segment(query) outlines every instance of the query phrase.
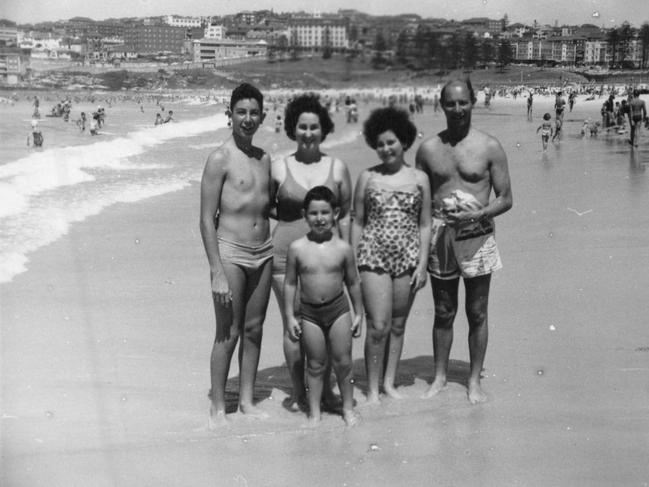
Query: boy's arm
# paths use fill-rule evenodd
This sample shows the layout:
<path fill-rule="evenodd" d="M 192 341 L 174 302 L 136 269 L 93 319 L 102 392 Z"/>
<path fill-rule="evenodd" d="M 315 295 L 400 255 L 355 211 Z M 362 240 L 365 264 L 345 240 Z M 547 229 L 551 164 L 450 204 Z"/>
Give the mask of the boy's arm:
<path fill-rule="evenodd" d="M 360 280 L 354 257 L 354 251 L 351 246 L 347 245 L 345 257 L 345 283 L 352 302 L 352 306 L 354 311 L 354 315 L 352 323 L 352 336 L 356 338 L 361 335 L 361 328 L 363 313 L 364 313 L 363 306 L 361 289 L 360 284 Z"/>
<path fill-rule="evenodd" d="M 217 237 L 216 220 L 219 209 L 223 185 L 227 175 L 226 164 L 226 159 L 223 153 L 214 152 L 208 157 L 201 180 L 200 215 L 200 232 L 209 263 L 212 292 L 219 303 L 225 306 L 229 306 L 231 299 L 231 292 L 220 257 Z"/>
<path fill-rule="evenodd" d="M 282 303 L 286 320 L 287 331 L 290 337 L 293 341 L 299 341 L 302 331 L 299 317 L 296 312 L 295 301 L 298 280 L 297 271 L 297 254 L 295 242 L 290 245 L 287 253 L 286 272 L 284 282 L 284 302 Z"/>

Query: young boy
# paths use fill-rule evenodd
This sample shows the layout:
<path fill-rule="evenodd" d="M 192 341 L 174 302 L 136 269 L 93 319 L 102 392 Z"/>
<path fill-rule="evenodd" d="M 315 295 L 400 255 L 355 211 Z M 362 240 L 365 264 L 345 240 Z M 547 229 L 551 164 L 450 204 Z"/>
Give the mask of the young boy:
<path fill-rule="evenodd" d="M 543 149 L 544 153 L 547 149 L 548 142 L 553 132 L 550 113 L 545 113 L 543 117 L 543 121 L 541 125 L 537 129 L 537 133 L 541 130 L 541 137 Z"/>
<path fill-rule="evenodd" d="M 560 142 L 560 135 L 561 133 L 563 120 L 562 117 L 557 117 L 555 120 L 555 125 L 554 134 L 552 137 L 552 142 L 554 142 L 557 138 Z"/>
<path fill-rule="evenodd" d="M 323 377 L 329 357 L 335 371 L 343 402 L 343 419 L 349 427 L 358 423 L 359 417 L 353 408 L 352 359 L 352 337 L 359 337 L 361 332 L 362 302 L 359 279 L 352 248 L 347 242 L 341 239 L 333 232 L 339 211 L 332 191 L 324 186 L 316 186 L 307 192 L 303 205 L 303 214 L 310 229 L 307 235 L 293 242 L 288 248 L 286 273 L 284 285 L 284 306 L 289 334 L 295 340 L 301 339 L 306 352 L 307 362 L 307 380 L 310 424 L 316 426 L 321 420 L 320 405 L 323 387 Z M 343 289 L 346 284 L 354 311 L 353 320 L 350 313 L 349 304 Z M 299 306 L 294 302 L 299 279 Z"/>
<path fill-rule="evenodd" d="M 262 328 L 270 293 L 272 258 L 269 218 L 270 202 L 270 162 L 268 154 L 253 145 L 253 136 L 263 121 L 263 96 L 255 86 L 243 83 L 232 91 L 231 106 L 232 136 L 208 156 L 201 183 L 200 229 L 210 268 L 212 295 L 216 320 L 216 335 L 211 355 L 210 428 L 226 422 L 225 389 L 232 356 L 240 336 L 239 363 L 239 392 L 238 409 L 244 414 L 255 417 L 267 417 L 252 401 L 262 338 Z"/>

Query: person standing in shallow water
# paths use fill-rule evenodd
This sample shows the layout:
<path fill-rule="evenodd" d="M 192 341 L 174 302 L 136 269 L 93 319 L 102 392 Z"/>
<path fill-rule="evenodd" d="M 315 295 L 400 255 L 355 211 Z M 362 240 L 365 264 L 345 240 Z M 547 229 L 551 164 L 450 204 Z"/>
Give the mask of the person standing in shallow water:
<path fill-rule="evenodd" d="M 486 401 L 487 397 L 481 385 L 481 375 L 488 342 L 488 303 L 491 273 L 502 267 L 494 236 L 495 230 L 493 218 L 511 209 L 513 202 L 506 154 L 495 138 L 472 127 L 471 116 L 476 99 L 470 81 L 455 80 L 448 83 L 442 88 L 441 103 L 447 122 L 447 129 L 424 141 L 417 152 L 417 166 L 427 173 L 431 186 L 433 205 L 433 233 L 428 269 L 431 277 L 435 308 L 433 335 L 435 370 L 434 380 L 424 397 L 431 397 L 439 393 L 446 386 L 450 350 L 453 338 L 453 324 L 458 308 L 458 291 L 460 276 L 464 280 L 466 299 L 465 307 L 469 325 L 470 374 L 468 380 L 468 399 L 473 404 Z M 493 190 L 495 198 L 489 199 Z"/>
<path fill-rule="evenodd" d="M 364 134 L 367 144 L 374 149 L 381 162 L 363 171 L 358 178 L 354 194 L 354 216 L 352 228 L 352 242 L 357 254 L 357 263 L 361 277 L 361 286 L 367 321 L 367 330 L 365 346 L 365 362 L 368 381 L 367 402 L 374 405 L 380 402 L 380 370 L 384 367 L 383 390 L 387 396 L 396 399 L 402 398 L 396 387 L 397 369 L 403 347 L 405 326 L 416 292 L 424 286 L 426 281 L 426 268 L 431 231 L 431 197 L 429 181 L 425 173 L 406 164 L 404 154 L 416 140 L 417 130 L 406 111 L 392 107 L 374 110 L 364 124 Z"/>
<path fill-rule="evenodd" d="M 272 244 L 270 238 L 270 158 L 263 150 L 253 145 L 253 137 L 264 118 L 262 94 L 254 86 L 244 83 L 232 91 L 231 102 L 232 136 L 210 154 L 206 162 L 201 182 L 200 229 L 210 268 L 211 288 L 216 320 L 216 333 L 211 355 L 210 428 L 227 422 L 225 392 L 231 360 L 239 338 L 239 393 L 238 408 L 241 413 L 254 417 L 268 416 L 254 404 L 254 390 L 262 338 L 262 329 L 270 294 L 272 262 Z"/>
<path fill-rule="evenodd" d="M 309 228 L 302 214 L 302 205 L 307 191 L 315 186 L 325 185 L 334 193 L 339 210 L 334 230 L 344 241 L 349 241 L 350 228 L 351 180 L 348 169 L 344 162 L 321 151 L 320 145 L 333 130 L 334 125 L 327 110 L 316 95 L 302 94 L 290 100 L 285 109 L 284 126 L 287 136 L 297 144 L 296 152 L 272 162 L 271 173 L 275 197 L 274 210 L 278 222 L 273 231 L 274 254 L 272 287 L 280 307 L 283 325 L 283 349 L 292 384 L 292 392 L 282 405 L 289 410 L 304 410 L 308 407 L 307 402 L 304 371 L 305 367 L 305 353 L 300 341 L 294 339 L 289 332 L 283 305 L 284 281 L 286 273 L 286 261 L 289 244 L 308 233 Z M 336 407 L 340 401 L 332 393 L 329 379 L 330 373 L 329 367 L 324 375 L 323 401 L 328 409 Z"/>

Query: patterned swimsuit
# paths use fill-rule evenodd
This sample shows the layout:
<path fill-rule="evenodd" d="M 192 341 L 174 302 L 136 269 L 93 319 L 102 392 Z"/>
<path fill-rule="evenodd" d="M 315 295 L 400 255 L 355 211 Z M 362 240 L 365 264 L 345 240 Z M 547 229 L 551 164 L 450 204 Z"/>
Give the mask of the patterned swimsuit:
<path fill-rule="evenodd" d="M 365 198 L 365 223 L 357 251 L 357 264 L 360 270 L 380 271 L 388 273 L 393 277 L 399 276 L 414 269 L 418 265 L 420 243 L 419 218 L 422 206 L 422 195 L 419 187 L 413 190 L 389 189 L 375 185 L 370 181 L 366 189 Z"/>

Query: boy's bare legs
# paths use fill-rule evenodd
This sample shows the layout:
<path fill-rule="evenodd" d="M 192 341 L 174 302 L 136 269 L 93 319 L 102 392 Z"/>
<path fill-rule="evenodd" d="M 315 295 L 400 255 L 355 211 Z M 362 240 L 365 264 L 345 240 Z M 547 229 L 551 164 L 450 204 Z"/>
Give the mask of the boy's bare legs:
<path fill-rule="evenodd" d="M 406 321 L 414 298 L 414 294 L 410 285 L 411 275 L 406 273 L 405 275 L 392 279 L 392 316 L 390 334 L 386 341 L 385 360 L 385 368 L 383 386 L 386 395 L 394 399 L 403 399 L 403 396 L 396 390 L 395 383 L 399 361 L 402 353 Z"/>
<path fill-rule="evenodd" d="M 351 313 L 346 313 L 339 317 L 329 330 L 328 335 L 331 358 L 331 362 L 335 372 L 343 403 L 343 418 L 348 426 L 354 426 L 359 423 L 360 417 L 354 409 L 353 392 L 354 392 L 352 379 L 353 379 L 352 347 Z"/>
<path fill-rule="evenodd" d="M 469 325 L 469 335 L 468 340 L 470 355 L 470 374 L 468 382 L 468 399 L 473 404 L 485 402 L 488 397 L 481 387 L 481 377 L 488 340 L 488 300 L 491 274 L 470 279 L 465 279 L 466 303 L 466 312 Z"/>
<path fill-rule="evenodd" d="M 283 336 L 283 349 L 286 362 L 293 388 L 291 395 L 283 406 L 292 409 L 294 406 L 301 410 L 305 410 L 307 403 L 307 395 L 305 383 L 305 352 L 301 342 L 292 340 L 286 329 L 286 319 L 283 306 L 283 288 L 285 275 L 272 275 L 272 287 L 279 306 L 282 320 Z M 330 365 L 328 364 L 324 375 L 323 390 L 323 401 L 328 404 L 335 404 L 336 398 L 331 389 L 331 385 L 329 380 L 330 374 Z"/>
<path fill-rule="evenodd" d="M 295 406 L 299 409 L 305 409 L 307 402 L 304 372 L 304 353 L 302 345 L 300 341 L 295 341 L 290 337 L 286 328 L 286 317 L 284 312 L 283 299 L 283 288 L 285 275 L 272 275 L 272 287 L 279 306 L 282 322 L 283 346 L 284 355 L 292 385 L 291 394 L 284 403 L 284 407 L 291 408 Z"/>
<path fill-rule="evenodd" d="M 431 276 L 432 287 L 435 307 L 435 314 L 433 330 L 433 343 L 435 367 L 435 376 L 433 382 L 423 396 L 425 398 L 429 398 L 434 396 L 440 392 L 446 385 L 447 379 L 447 372 L 450 353 L 453 340 L 453 323 L 457 312 L 458 300 L 458 292 L 459 278 L 448 280 L 443 280 L 435 278 Z"/>
<path fill-rule="evenodd" d="M 212 350 L 210 367 L 211 377 L 211 388 L 209 396 L 211 401 L 209 427 L 215 427 L 226 422 L 226 413 L 225 390 L 230 367 L 231 361 L 239 336 L 243 310 L 243 284 L 245 280 L 245 273 L 235 265 L 224 264 L 224 269 L 234 298 L 228 307 L 219 303 L 213 294 L 216 323 L 216 335 Z"/>
<path fill-rule="evenodd" d="M 318 325 L 303 319 L 302 322 L 302 341 L 306 352 L 307 368 L 307 392 L 309 408 L 309 424 L 315 426 L 319 424 L 321 420 L 321 411 L 320 404 L 322 396 L 323 386 L 323 377 L 325 373 L 328 360 L 327 353 L 327 345 L 324 333 Z"/>
<path fill-rule="evenodd" d="M 367 404 L 380 404 L 379 384 L 385 351 L 385 345 L 390 332 L 392 309 L 392 300 L 386 298 L 392 295 L 392 279 L 388 274 L 365 271 L 360 271 L 363 300 L 367 318 L 367 331 L 364 352 L 368 385 L 367 398 Z"/>
<path fill-rule="evenodd" d="M 242 334 L 239 350 L 240 383 L 239 388 L 239 408 L 241 412 L 247 415 L 263 418 L 269 415 L 254 405 L 254 389 L 259 362 L 264 320 L 270 295 L 272 266 L 272 261 L 268 260 L 263 266 L 256 270 L 247 272 L 244 294 L 246 303 Z"/>

